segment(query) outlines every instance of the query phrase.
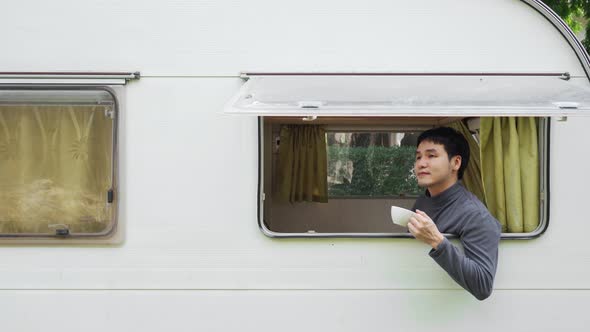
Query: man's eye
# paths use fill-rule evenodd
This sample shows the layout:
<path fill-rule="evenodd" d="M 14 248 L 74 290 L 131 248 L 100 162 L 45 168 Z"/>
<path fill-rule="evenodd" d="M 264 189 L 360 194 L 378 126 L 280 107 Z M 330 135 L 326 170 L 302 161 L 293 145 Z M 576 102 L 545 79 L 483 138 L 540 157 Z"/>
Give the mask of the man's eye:
<path fill-rule="evenodd" d="M 429 154 L 428 156 L 429 158 L 433 158 L 437 156 L 433 154 Z"/>
<path fill-rule="evenodd" d="M 421 157 L 417 156 L 416 155 L 416 160 L 420 160 Z"/>

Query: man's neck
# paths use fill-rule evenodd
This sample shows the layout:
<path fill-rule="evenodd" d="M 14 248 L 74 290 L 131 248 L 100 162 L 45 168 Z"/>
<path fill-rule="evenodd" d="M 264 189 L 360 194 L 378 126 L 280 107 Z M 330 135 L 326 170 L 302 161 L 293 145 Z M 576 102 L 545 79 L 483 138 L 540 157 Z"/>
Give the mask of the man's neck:
<path fill-rule="evenodd" d="M 431 197 L 434 197 L 442 193 L 451 187 L 458 182 L 458 179 L 454 178 L 453 178 L 448 181 L 447 181 L 428 188 L 427 189 Z"/>

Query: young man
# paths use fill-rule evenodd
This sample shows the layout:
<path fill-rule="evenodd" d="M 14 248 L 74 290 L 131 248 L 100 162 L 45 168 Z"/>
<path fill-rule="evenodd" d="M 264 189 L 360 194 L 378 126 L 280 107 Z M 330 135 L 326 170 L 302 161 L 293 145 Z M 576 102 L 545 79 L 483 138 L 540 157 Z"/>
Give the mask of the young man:
<path fill-rule="evenodd" d="M 453 129 L 444 127 L 427 130 L 418 137 L 415 164 L 415 171 L 419 186 L 427 188 L 426 194 L 417 200 L 413 209 L 417 214 L 409 221 L 408 228 L 415 238 L 431 246 L 430 256 L 461 286 L 480 300 L 487 298 L 492 292 L 498 257 L 498 246 L 502 227 L 482 203 L 459 183 L 467 166 L 469 159 L 469 150 L 468 143 L 462 135 Z M 464 253 L 441 234 L 450 233 L 458 236 L 463 247 Z"/>

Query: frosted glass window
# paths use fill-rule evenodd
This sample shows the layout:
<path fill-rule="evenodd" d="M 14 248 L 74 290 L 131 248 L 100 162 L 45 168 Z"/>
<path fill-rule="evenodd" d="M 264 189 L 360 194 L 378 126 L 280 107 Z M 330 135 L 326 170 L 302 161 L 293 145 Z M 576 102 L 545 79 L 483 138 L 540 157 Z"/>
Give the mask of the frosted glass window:
<path fill-rule="evenodd" d="M 113 167 L 114 162 L 115 100 L 110 94 L 102 90 L 84 91 L 61 91 L 25 90 L 19 91 L 0 91 L 0 235 L 5 236 L 49 236 L 106 235 L 114 228 Z"/>

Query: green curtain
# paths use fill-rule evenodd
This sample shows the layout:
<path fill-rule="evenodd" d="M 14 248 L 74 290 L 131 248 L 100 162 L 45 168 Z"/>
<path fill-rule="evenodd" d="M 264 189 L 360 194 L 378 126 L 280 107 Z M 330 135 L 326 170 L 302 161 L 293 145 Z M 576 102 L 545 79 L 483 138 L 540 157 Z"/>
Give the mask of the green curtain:
<path fill-rule="evenodd" d="M 467 168 L 464 173 L 462 182 L 466 189 L 473 193 L 485 206 L 487 202 L 484 189 L 482 177 L 480 154 L 480 149 L 479 145 L 472 135 L 467 126 L 460 120 L 449 124 L 449 126 L 461 133 L 466 139 L 469 145 L 470 153 L 470 159 Z"/>
<path fill-rule="evenodd" d="M 489 210 L 501 223 L 503 232 L 532 232 L 539 226 L 539 164 L 537 126 L 537 119 L 529 117 L 494 117 L 492 118 L 482 118 L 480 130 L 482 173 L 484 186 Z"/>
<path fill-rule="evenodd" d="M 279 176 L 278 180 L 279 188 L 279 197 L 284 200 L 295 202 L 307 201 L 312 202 L 328 202 L 327 171 L 327 155 L 325 131 L 323 127 L 315 125 L 288 125 L 281 128 L 280 136 L 279 157 Z"/>

